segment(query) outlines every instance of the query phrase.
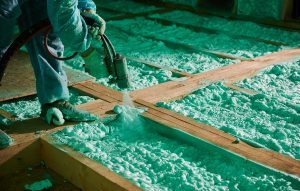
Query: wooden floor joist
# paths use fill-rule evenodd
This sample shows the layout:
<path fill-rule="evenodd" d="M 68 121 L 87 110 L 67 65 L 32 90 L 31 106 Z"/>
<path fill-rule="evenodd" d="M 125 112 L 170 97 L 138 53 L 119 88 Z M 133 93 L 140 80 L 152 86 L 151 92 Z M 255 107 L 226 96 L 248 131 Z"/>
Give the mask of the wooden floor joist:
<path fill-rule="evenodd" d="M 42 159 L 46 162 L 47 166 L 63 176 L 75 185 L 85 191 L 105 191 L 142 190 L 134 184 L 100 164 L 88 158 L 82 154 L 73 150 L 66 146 L 62 145 L 58 145 L 54 143 L 51 139 L 45 136 L 46 137 L 41 138 L 42 149 L 41 147 Z"/>
<path fill-rule="evenodd" d="M 206 72 L 201 73 L 193 76 L 184 81 L 178 82 L 172 81 L 157 85 L 147 88 L 141 90 L 137 90 L 131 93 L 131 97 L 134 99 L 142 99 L 149 102 L 154 103 L 161 101 L 166 101 L 174 99 L 181 97 L 190 93 L 200 88 L 207 85 L 208 83 L 224 81 L 229 83 L 233 83 L 253 76 L 258 72 L 263 69 L 271 65 L 279 64 L 280 63 L 299 60 L 300 58 L 300 49 L 291 49 L 289 50 L 285 50 L 278 52 L 255 58 L 253 61 L 246 61 L 230 65 Z"/>

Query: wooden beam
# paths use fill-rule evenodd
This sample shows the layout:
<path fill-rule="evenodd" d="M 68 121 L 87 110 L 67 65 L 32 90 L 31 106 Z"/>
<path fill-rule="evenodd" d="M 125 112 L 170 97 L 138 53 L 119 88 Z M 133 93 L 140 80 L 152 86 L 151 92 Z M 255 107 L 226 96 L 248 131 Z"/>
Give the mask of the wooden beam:
<path fill-rule="evenodd" d="M 113 172 L 99 163 L 96 162 L 86 157 L 82 154 L 73 150 L 66 146 L 62 145 L 55 144 L 50 138 L 45 136 L 41 138 L 42 147 L 41 151 L 42 157 L 48 167 L 49 167 L 78 187 L 85 191 L 99 191 L 132 190 L 141 190 L 141 189 L 128 180 Z"/>
<path fill-rule="evenodd" d="M 90 96 L 103 100 L 110 103 L 115 102 L 115 99 L 114 99 L 109 96 L 97 91 L 94 88 L 94 84 L 96 84 L 92 82 L 90 83 L 83 83 L 75 85 L 72 87 L 74 88 L 78 91 L 87 95 Z"/>
<path fill-rule="evenodd" d="M 123 95 L 122 92 L 117 91 L 111 88 L 106 87 L 100 84 L 99 84 L 92 82 L 85 82 L 87 83 L 82 83 L 78 86 L 74 86 L 74 88 L 84 93 L 89 95 L 93 95 L 94 97 L 99 98 L 108 102 L 112 103 L 123 99 Z"/>
<path fill-rule="evenodd" d="M 300 176 L 300 161 L 273 151 L 253 147 L 241 141 L 237 144 L 233 143 L 236 139 L 236 138 L 226 133 L 208 125 L 201 123 L 197 122 L 191 118 L 185 117 L 172 111 L 154 106 L 154 105 L 146 102 L 142 100 L 136 100 L 136 103 L 149 109 L 143 115 L 150 119 L 161 123 L 171 128 L 176 128 L 188 133 L 221 147 L 233 152 L 248 159 L 268 166 L 284 172 L 298 176 Z"/>
<path fill-rule="evenodd" d="M 246 61 L 230 65 L 213 70 L 201 73 L 193 76 L 182 82 L 177 82 L 171 81 L 147 88 L 140 90 L 135 91 L 130 94 L 133 99 L 143 99 L 148 102 L 155 103 L 159 101 L 165 101 L 173 99 L 177 97 L 181 97 L 190 93 L 210 83 L 214 82 L 225 81 L 229 83 L 233 83 L 253 76 L 258 72 L 263 69 L 269 66 L 284 62 L 300 60 L 300 49 L 295 49 L 285 50 L 278 52 L 255 58 L 253 61 Z"/>

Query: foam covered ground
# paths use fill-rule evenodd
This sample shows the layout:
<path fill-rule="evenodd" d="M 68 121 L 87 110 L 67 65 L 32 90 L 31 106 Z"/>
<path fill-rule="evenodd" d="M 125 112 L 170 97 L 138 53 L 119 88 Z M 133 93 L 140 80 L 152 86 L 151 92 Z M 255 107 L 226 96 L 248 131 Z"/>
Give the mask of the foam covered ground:
<path fill-rule="evenodd" d="M 164 102 L 157 103 L 158 106 L 166 108 L 192 118 L 200 122 L 204 123 L 251 142 L 251 144 L 258 145 L 290 156 L 300 160 L 300 115 L 299 108 L 291 107 L 289 103 L 283 102 L 274 97 L 269 97 L 262 94 L 258 94 L 253 96 L 232 90 L 219 83 L 207 86 L 191 94 L 180 100 L 174 101 L 168 103 Z"/>
<path fill-rule="evenodd" d="M 16 100 L 8 102 L 4 102 L 0 104 L 0 109 L 4 110 L 16 116 L 16 121 L 20 121 L 36 117 L 38 117 L 41 111 L 40 104 L 37 97 L 31 97 L 29 98 L 23 98 L 19 100 Z M 80 95 L 74 90 L 70 90 L 70 103 L 77 105 L 85 103 L 94 100 L 94 99 L 88 96 L 84 96 Z M 11 122 L 9 120 L 4 118 L 0 118 L 0 124 L 8 125 Z"/>
<path fill-rule="evenodd" d="M 109 22 L 109 26 L 112 27 L 120 28 L 125 31 L 130 32 L 138 36 L 142 35 L 147 36 L 151 35 L 157 38 L 174 42 L 178 42 L 190 45 L 196 48 L 203 48 L 207 49 L 221 52 L 236 56 L 249 58 L 253 58 L 264 54 L 273 52 L 277 51 L 282 48 L 280 47 L 251 40 L 243 39 L 236 39 L 223 34 L 210 34 L 199 32 L 195 32 L 186 28 L 175 26 L 164 26 L 154 21 L 141 18 L 134 19 L 127 19 L 119 21 L 113 21 Z"/>
<path fill-rule="evenodd" d="M 215 150 L 208 150 L 205 145 L 199 146 L 193 146 L 176 138 L 168 138 L 154 131 L 155 128 L 165 128 L 163 127 L 158 127 L 153 123 L 145 122 L 129 115 L 107 125 L 98 122 L 93 124 L 82 123 L 72 127 L 68 127 L 52 135 L 58 144 L 65 144 L 102 164 L 119 174 L 133 182 L 138 186 L 145 190 L 248 190 L 295 190 L 299 189 L 299 179 L 293 180 L 282 174 L 276 173 L 267 169 L 254 164 L 241 158 L 237 159 L 234 155 L 229 156 Z M 188 140 L 195 140 L 194 144 L 205 144 L 195 138 L 187 137 Z M 125 110 L 127 114 L 131 112 Z M 189 136 L 185 134 L 180 136 Z"/>
<path fill-rule="evenodd" d="M 261 0 L 238 0 L 237 3 L 237 14 L 242 15 L 250 16 L 256 18 L 268 19 L 272 19 L 281 20 L 282 18 L 282 14 L 283 8 L 285 5 L 284 1 L 280 0 L 267 0 L 269 1 Z"/>
<path fill-rule="evenodd" d="M 129 0 L 112 0 L 114 1 L 108 0 L 98 0 L 94 2 L 99 6 L 98 9 L 97 9 L 101 16 L 101 7 L 103 7 L 125 13 L 142 13 L 156 10 L 160 9 L 160 8 L 153 6 L 150 5 L 148 6 L 141 3 Z"/>
<path fill-rule="evenodd" d="M 153 40 L 144 38 L 139 36 L 132 36 L 126 33 L 108 25 L 107 34 L 115 46 L 116 50 L 121 53 L 131 57 L 137 58 L 152 62 L 157 65 L 190 73 L 198 73 L 210 70 L 230 64 L 237 62 L 229 59 L 220 58 L 203 53 L 188 53 L 183 50 L 178 50 L 167 47 L 163 42 Z"/>
<path fill-rule="evenodd" d="M 243 80 L 243 81 L 237 83 L 239 86 L 259 92 L 272 97 L 275 97 L 280 100 L 286 102 L 292 106 L 292 105 L 296 108 L 298 108 L 297 111 L 300 112 L 300 61 L 296 61 L 298 62 L 293 62 L 281 63 L 277 65 L 271 66 L 269 67 L 252 78 Z"/>
<path fill-rule="evenodd" d="M 149 16 L 152 18 L 158 18 L 167 20 L 183 24 L 187 24 L 221 31 L 228 32 L 231 34 L 248 36 L 255 38 L 259 38 L 272 41 L 277 42 L 285 43 L 292 46 L 300 45 L 300 32 L 284 30 L 284 29 L 261 25 L 248 21 L 235 20 L 231 20 L 219 17 L 211 16 L 202 16 L 186 11 L 182 11 L 176 10 L 178 11 L 173 11 L 168 13 L 160 14 L 156 14 Z"/>
<path fill-rule="evenodd" d="M 172 76 L 172 72 L 162 69 L 155 69 L 153 68 L 138 62 L 131 61 L 127 61 L 128 67 L 128 71 L 130 79 L 130 83 L 131 87 L 126 89 L 122 89 L 118 87 L 115 83 L 111 83 L 110 78 L 107 77 L 103 78 L 98 78 L 96 82 L 116 90 L 123 90 L 132 91 L 134 90 L 141 89 L 161 83 L 174 79 L 176 78 Z"/>

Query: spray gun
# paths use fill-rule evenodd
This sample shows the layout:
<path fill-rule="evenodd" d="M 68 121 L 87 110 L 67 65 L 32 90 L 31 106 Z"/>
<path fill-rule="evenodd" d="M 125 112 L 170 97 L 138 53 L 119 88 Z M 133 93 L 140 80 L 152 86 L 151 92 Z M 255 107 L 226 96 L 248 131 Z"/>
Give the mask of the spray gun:
<path fill-rule="evenodd" d="M 116 52 L 116 51 L 113 45 L 109 39 L 104 33 L 102 36 L 101 34 L 101 39 L 103 44 L 104 52 L 104 62 L 106 66 L 108 72 L 113 78 L 112 80 L 117 83 L 117 85 L 121 88 L 128 88 L 130 87 L 130 83 L 127 66 L 127 62 L 125 57 Z M 83 17 L 87 25 L 92 26 L 101 27 L 92 19 L 87 17 Z"/>
<path fill-rule="evenodd" d="M 117 53 L 116 52 L 112 44 L 105 34 L 104 33 L 101 37 L 103 44 L 105 57 L 104 58 L 104 62 L 110 75 L 112 75 L 114 80 L 120 88 L 126 88 L 130 87 L 130 82 L 129 78 L 128 73 L 126 58 Z"/>

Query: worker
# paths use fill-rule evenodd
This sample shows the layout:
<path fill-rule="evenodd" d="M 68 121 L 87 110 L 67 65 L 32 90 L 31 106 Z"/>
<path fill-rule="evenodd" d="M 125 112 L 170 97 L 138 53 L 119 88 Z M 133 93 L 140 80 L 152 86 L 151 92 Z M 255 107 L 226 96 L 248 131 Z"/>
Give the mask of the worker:
<path fill-rule="evenodd" d="M 95 3 L 91 0 L 0 0 L 0 59 L 11 43 L 13 38 L 14 28 L 18 23 L 20 30 L 24 30 L 48 17 L 54 29 L 49 33 L 48 44 L 50 50 L 59 56 L 63 55 L 64 50 L 70 50 L 67 52 L 83 52 L 96 42 L 105 31 L 105 22 L 96 12 L 96 8 Z M 43 32 L 33 38 L 31 41 L 26 44 L 34 71 L 36 79 L 36 88 L 39 101 L 41 104 L 41 117 L 49 123 L 53 122 L 54 118 L 62 115 L 63 120 L 78 121 L 92 121 L 97 119 L 94 115 L 76 108 L 68 102 L 69 96 L 69 91 L 67 85 L 67 77 L 65 72 L 62 67 L 62 62 L 47 54 L 43 44 Z M 88 27 L 81 16 L 82 15 L 94 20 L 100 27 Z M 15 76 L 17 78 L 22 76 Z"/>

